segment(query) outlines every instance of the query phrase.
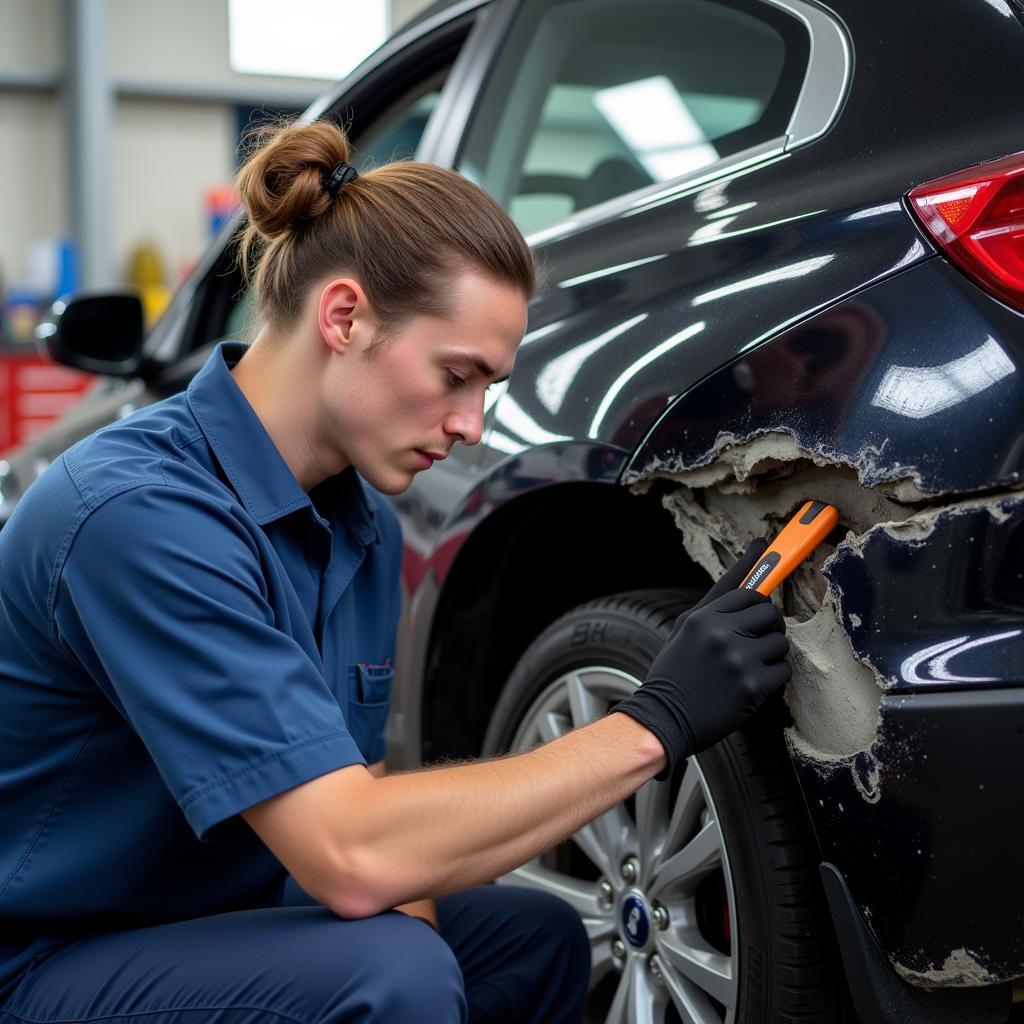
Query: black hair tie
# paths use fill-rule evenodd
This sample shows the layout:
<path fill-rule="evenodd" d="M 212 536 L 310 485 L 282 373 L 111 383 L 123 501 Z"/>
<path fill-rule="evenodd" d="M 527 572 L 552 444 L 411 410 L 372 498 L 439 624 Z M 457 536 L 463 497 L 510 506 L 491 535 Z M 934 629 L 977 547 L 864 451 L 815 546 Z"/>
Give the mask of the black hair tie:
<path fill-rule="evenodd" d="M 358 177 L 358 173 L 355 167 L 347 163 L 338 163 L 331 171 L 323 176 L 322 183 L 324 190 L 334 197 L 344 185 Z"/>

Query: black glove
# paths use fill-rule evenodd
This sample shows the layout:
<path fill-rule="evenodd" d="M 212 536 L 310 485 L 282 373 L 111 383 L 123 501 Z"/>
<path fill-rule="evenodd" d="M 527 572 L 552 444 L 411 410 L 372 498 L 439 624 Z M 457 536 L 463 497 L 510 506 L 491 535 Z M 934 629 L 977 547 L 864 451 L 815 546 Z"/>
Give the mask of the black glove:
<path fill-rule="evenodd" d="M 762 538 L 756 538 L 749 543 L 745 551 L 723 574 L 711 587 L 701 599 L 678 616 L 671 631 L 671 636 L 675 636 L 687 618 L 695 611 L 703 607 L 721 595 L 739 587 L 757 564 L 768 546 L 767 541 Z"/>
<path fill-rule="evenodd" d="M 743 557 L 736 562 L 697 604 L 679 617 L 670 637 L 652 665 L 643 685 L 630 697 L 612 709 L 627 714 L 655 733 L 665 749 L 669 765 L 657 778 L 668 778 L 682 759 L 710 747 L 742 724 L 769 695 L 787 683 L 791 676 L 783 616 L 766 597 L 754 591 L 737 590 L 767 546 L 762 539 L 751 543 Z"/>

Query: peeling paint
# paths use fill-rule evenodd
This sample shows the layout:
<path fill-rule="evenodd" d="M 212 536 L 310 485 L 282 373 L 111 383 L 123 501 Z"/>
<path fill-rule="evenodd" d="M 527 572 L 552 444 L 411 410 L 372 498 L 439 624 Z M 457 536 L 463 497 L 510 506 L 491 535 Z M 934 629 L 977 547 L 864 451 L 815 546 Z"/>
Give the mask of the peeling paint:
<path fill-rule="evenodd" d="M 848 770 L 860 795 L 871 804 L 880 800 L 884 770 L 879 756 L 881 695 L 896 683 L 855 652 L 850 634 L 864 626 L 861 615 L 844 607 L 842 588 L 828 574 L 836 556 L 863 558 L 864 547 L 882 531 L 896 543 L 924 545 L 945 518 L 985 509 L 998 522 L 1006 520 L 1021 496 L 976 496 L 939 508 L 916 509 L 906 503 L 936 498 L 922 494 L 914 467 L 882 467 L 886 445 L 861 449 L 853 464 L 842 465 L 835 453 L 801 446 L 789 430 L 768 430 L 743 438 L 723 431 L 699 464 L 681 465 L 666 459 L 650 466 L 647 477 L 634 483 L 633 490 L 647 491 L 655 479 L 667 479 L 681 485 L 661 497 L 664 507 L 672 514 L 689 557 L 716 579 L 754 536 L 773 536 L 808 497 L 828 501 L 837 507 L 847 536 L 834 547 L 824 543 L 812 559 L 791 575 L 784 587 L 788 630 L 794 674 L 785 694 L 794 722 L 785 735 L 791 756 L 823 775 Z M 888 481 L 865 487 L 865 480 L 886 476 Z"/>
<path fill-rule="evenodd" d="M 883 531 L 895 540 L 913 546 L 920 546 L 930 538 L 940 524 L 948 519 L 981 511 L 987 512 L 995 523 L 1003 523 L 1009 519 L 1022 499 L 1020 495 L 1005 493 L 986 497 L 975 496 L 937 508 L 925 509 L 898 521 L 880 522 L 857 536 L 848 536 L 846 543 L 860 551 L 871 541 L 878 531 Z"/>
<path fill-rule="evenodd" d="M 695 489 L 714 487 L 733 493 L 752 493 L 756 485 L 755 478 L 782 466 L 803 460 L 819 467 L 846 465 L 855 471 L 861 486 L 882 489 L 895 500 L 905 503 L 919 502 L 935 497 L 922 489 L 921 475 L 916 467 L 903 465 L 897 461 L 887 465 L 885 458 L 886 441 L 879 446 L 865 445 L 850 459 L 824 443 L 813 447 L 801 444 L 792 430 L 782 426 L 772 429 L 761 429 L 742 435 L 727 431 L 719 432 L 710 448 L 695 460 L 687 461 L 678 456 L 652 459 L 642 470 L 632 470 L 624 475 L 624 483 L 637 486 L 662 476 L 673 479 Z"/>
<path fill-rule="evenodd" d="M 967 987 L 977 987 L 993 984 L 1000 980 L 981 964 L 976 953 L 961 947 L 951 952 L 941 966 L 922 971 L 911 969 L 893 960 L 893 966 L 899 975 L 912 984 L 924 988 Z"/>

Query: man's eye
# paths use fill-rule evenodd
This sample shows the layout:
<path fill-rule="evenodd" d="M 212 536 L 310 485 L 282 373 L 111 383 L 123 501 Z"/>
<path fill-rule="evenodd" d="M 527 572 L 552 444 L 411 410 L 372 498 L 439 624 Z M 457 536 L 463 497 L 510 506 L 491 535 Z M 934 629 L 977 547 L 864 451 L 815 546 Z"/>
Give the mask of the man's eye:
<path fill-rule="evenodd" d="M 465 384 L 465 378 L 460 377 L 452 371 L 448 371 L 449 383 L 453 388 L 458 388 Z"/>

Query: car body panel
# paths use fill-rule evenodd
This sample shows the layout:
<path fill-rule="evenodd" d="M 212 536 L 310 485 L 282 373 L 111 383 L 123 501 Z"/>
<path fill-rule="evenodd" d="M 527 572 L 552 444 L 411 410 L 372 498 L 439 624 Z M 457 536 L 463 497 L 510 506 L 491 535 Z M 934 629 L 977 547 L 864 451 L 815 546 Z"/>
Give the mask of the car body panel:
<path fill-rule="evenodd" d="M 885 955 L 913 983 L 976 984 L 1006 980 L 1024 972 L 1019 933 L 1024 907 L 1019 887 L 1006 888 L 1012 854 L 1002 840 L 1004 808 L 1015 804 L 1016 774 L 1004 761 L 1023 748 L 1015 731 L 985 752 L 981 729 L 958 740 L 947 715 L 932 729 L 928 709 L 936 691 L 972 691 L 985 708 L 1002 699 L 1012 709 L 1024 699 L 1024 564 L 1022 553 L 1024 454 L 1020 431 L 1024 396 L 1024 317 L 987 295 L 941 257 L 934 257 L 853 295 L 761 345 L 687 391 L 669 408 L 631 459 L 622 479 L 633 484 L 659 474 L 697 487 L 728 450 L 778 438 L 778 460 L 803 459 L 807 467 L 854 471 L 864 487 L 886 488 L 907 504 L 904 521 L 882 523 L 845 541 L 824 568 L 845 637 L 846 661 L 869 666 L 867 741 L 860 752 L 829 749 L 798 713 L 789 748 L 824 857 L 840 869 Z M 766 445 L 745 480 L 779 472 Z M 839 659 L 835 699 L 842 707 L 848 671 Z M 914 708 L 919 734 L 908 741 L 906 708 Z M 947 961 L 961 946 L 972 954 Z M 957 772 L 974 782 L 953 784 Z M 958 893 L 953 906 L 939 894 Z M 958 707 L 973 699 L 961 692 Z"/>
<path fill-rule="evenodd" d="M 419 486 L 391 499 L 404 525 L 405 550 L 402 575 L 403 619 L 400 625 L 393 699 L 397 710 L 388 721 L 388 762 L 398 767 L 410 767 L 421 762 L 429 732 L 424 733 L 424 705 L 429 705 L 429 716 L 443 716 L 443 694 L 426 695 L 423 686 L 425 669 L 438 621 L 438 607 L 446 583 L 459 560 L 471 563 L 479 561 L 498 563 L 500 557 L 490 540 L 467 546 L 466 541 L 477 534 L 478 527 L 502 509 L 533 492 L 574 483 L 615 488 L 628 457 L 626 450 L 591 442 L 568 442 L 536 447 L 502 461 L 488 473 L 477 473 L 477 467 L 435 465 Z M 442 747 L 432 753 L 452 753 Z M 481 713 L 489 713 L 490 705 L 485 704 Z"/>
<path fill-rule="evenodd" d="M 802 449 L 830 462 L 854 467 L 866 487 L 906 480 L 906 497 L 964 494 L 984 489 L 1018 487 L 1024 477 L 1024 447 L 1020 440 L 1020 411 L 1024 406 L 1024 318 L 984 293 L 938 256 L 867 289 L 788 329 L 686 392 L 663 415 L 631 459 L 623 480 L 631 484 L 655 472 L 697 468 L 714 462 L 723 443 L 739 444 L 770 432 L 790 433 Z"/>
<path fill-rule="evenodd" d="M 1019 977 L 1024 959 L 1024 939 L 1016 820 L 1024 743 L 1024 690 L 1018 687 L 979 693 L 946 692 L 885 696 L 882 701 L 878 756 L 883 765 L 880 800 L 867 803 L 849 771 L 826 771 L 819 763 L 795 762 L 812 820 L 826 861 L 839 862 L 852 895 L 882 949 L 904 980 L 927 987 L 973 987 Z"/>

